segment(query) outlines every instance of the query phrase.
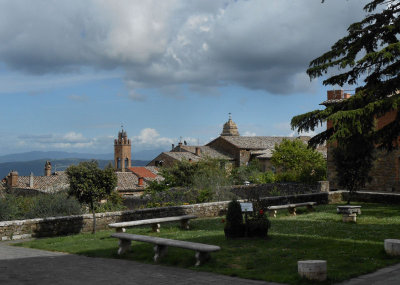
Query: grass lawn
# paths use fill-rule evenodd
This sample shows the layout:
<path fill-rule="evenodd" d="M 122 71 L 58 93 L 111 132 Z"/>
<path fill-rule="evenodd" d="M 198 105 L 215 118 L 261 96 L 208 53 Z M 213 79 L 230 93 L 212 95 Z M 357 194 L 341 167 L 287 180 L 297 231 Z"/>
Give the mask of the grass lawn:
<path fill-rule="evenodd" d="M 223 249 L 219 252 L 211 253 L 212 259 L 198 268 L 194 267 L 195 260 L 193 251 L 175 248 L 169 248 L 168 253 L 161 261 L 162 265 L 176 266 L 198 270 L 207 271 L 245 278 L 294 284 L 309 284 L 304 280 L 299 279 L 297 271 L 297 261 L 308 259 L 323 259 L 328 261 L 328 281 L 322 284 L 330 284 L 373 271 L 392 264 L 400 262 L 400 257 L 396 258 L 387 256 L 384 251 L 383 240 L 387 238 L 395 238 L 400 239 L 400 205 L 387 205 L 358 203 L 362 208 L 362 215 L 357 216 L 357 224 L 341 222 L 341 215 L 336 214 L 336 205 L 322 205 L 317 207 L 315 212 L 309 213 L 305 210 L 298 209 L 298 216 L 294 217 L 288 215 L 286 210 L 279 211 L 277 218 L 271 218 L 272 225 L 267 239 L 248 239 L 226 240 L 223 231 L 222 218 L 213 218 L 193 220 L 189 231 L 180 230 L 178 223 L 161 224 L 161 233 L 153 233 L 150 227 L 131 228 L 126 232 L 218 245 Z M 102 231 L 94 235 L 87 233 L 69 236 L 39 239 L 17 245 L 28 247 L 79 254 L 95 257 L 122 258 L 148 263 L 153 263 L 153 249 L 151 244 L 132 242 L 132 251 L 121 257 L 117 256 L 118 240 L 110 237 L 111 231 Z"/>

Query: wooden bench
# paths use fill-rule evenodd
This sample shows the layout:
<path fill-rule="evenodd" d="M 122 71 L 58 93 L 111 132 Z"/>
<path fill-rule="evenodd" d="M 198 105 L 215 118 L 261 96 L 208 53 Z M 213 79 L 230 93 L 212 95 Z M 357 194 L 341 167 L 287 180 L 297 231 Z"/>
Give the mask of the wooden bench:
<path fill-rule="evenodd" d="M 181 248 L 188 249 L 196 251 L 195 255 L 196 261 L 195 266 L 198 266 L 210 259 L 210 252 L 220 251 L 218 250 L 222 249 L 218 246 L 198 243 L 178 240 L 169 239 L 157 237 L 140 235 L 124 233 L 115 233 L 110 236 L 119 239 L 119 245 L 118 254 L 120 255 L 131 249 L 131 241 L 137 241 L 150 243 L 155 244 L 154 249 L 155 254 L 154 257 L 154 261 L 157 262 L 167 253 L 168 246 L 171 246 Z"/>
<path fill-rule="evenodd" d="M 189 229 L 189 220 L 197 218 L 197 216 L 191 215 L 182 215 L 184 216 L 179 216 L 169 217 L 159 218 L 140 220 L 125 222 L 113 223 L 108 225 L 109 227 L 117 229 L 116 230 L 116 232 L 125 232 L 126 227 L 131 227 L 150 224 L 151 226 L 152 224 L 152 229 L 155 233 L 160 231 L 160 223 L 178 221 L 182 222 L 181 223 L 181 227 L 184 229 Z"/>
<path fill-rule="evenodd" d="M 276 217 L 277 211 L 277 210 L 284 209 L 288 209 L 289 213 L 294 216 L 296 216 L 296 208 L 299 207 L 307 207 L 307 209 L 312 210 L 313 210 L 313 206 L 317 204 L 316 202 L 305 202 L 303 203 L 298 203 L 282 205 L 275 206 L 271 206 L 267 207 L 267 209 L 269 212 L 269 216 L 272 217 Z"/>

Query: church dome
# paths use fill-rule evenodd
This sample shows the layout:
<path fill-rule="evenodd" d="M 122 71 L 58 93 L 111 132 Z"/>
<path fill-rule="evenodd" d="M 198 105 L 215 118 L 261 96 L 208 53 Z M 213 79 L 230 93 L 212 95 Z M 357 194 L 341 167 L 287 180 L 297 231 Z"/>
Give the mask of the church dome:
<path fill-rule="evenodd" d="M 232 121 L 231 116 L 229 113 L 229 120 L 224 124 L 222 134 L 221 132 L 221 136 L 240 136 L 236 123 Z"/>

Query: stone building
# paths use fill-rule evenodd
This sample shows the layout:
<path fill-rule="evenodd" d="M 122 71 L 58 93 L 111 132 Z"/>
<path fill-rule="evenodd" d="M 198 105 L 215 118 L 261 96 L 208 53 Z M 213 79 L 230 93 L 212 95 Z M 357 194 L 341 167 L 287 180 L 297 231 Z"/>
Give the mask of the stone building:
<path fill-rule="evenodd" d="M 377 157 L 372 168 L 370 174 L 373 180 L 362 190 L 371 191 L 379 191 L 400 192 L 400 150 L 395 150 L 388 153 L 387 151 L 377 150 Z M 333 158 L 333 153 L 332 151 L 334 147 L 332 144 L 327 144 L 327 178 L 330 185 L 330 189 L 337 189 L 339 188 L 336 177 L 336 169 Z M 342 90 L 332 90 L 327 92 L 327 100 L 321 103 L 321 105 L 328 106 L 328 105 L 337 103 L 350 98 L 351 94 L 346 93 Z M 397 111 L 394 110 L 377 119 L 377 128 L 379 129 L 396 119 Z M 327 128 L 332 128 L 332 123 L 327 121 Z"/>
<path fill-rule="evenodd" d="M 176 162 L 181 160 L 192 161 L 194 162 L 207 157 L 212 158 L 224 159 L 234 166 L 238 166 L 247 165 L 252 159 L 258 159 L 261 163 L 264 171 L 273 170 L 270 160 L 272 155 L 272 152 L 276 144 L 280 144 L 285 139 L 291 140 L 300 139 L 305 143 L 311 138 L 306 136 L 296 137 L 284 137 L 262 136 L 240 136 L 236 123 L 232 121 L 231 115 L 228 120 L 223 126 L 221 135 L 204 146 L 189 146 L 179 143 L 177 147 L 172 146 L 171 151 L 161 153 L 147 165 L 158 166 L 171 166 Z M 322 146 L 319 150 L 326 158 L 326 149 Z"/>

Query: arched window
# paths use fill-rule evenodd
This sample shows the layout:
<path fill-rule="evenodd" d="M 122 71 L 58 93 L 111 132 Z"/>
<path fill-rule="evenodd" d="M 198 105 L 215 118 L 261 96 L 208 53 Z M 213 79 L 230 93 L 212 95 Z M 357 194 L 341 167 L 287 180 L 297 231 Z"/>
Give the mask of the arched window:
<path fill-rule="evenodd" d="M 117 169 L 121 169 L 121 160 L 119 157 L 117 160 Z"/>
<path fill-rule="evenodd" d="M 129 166 L 129 159 L 127 158 L 126 157 L 125 162 L 124 168 L 128 168 Z"/>

